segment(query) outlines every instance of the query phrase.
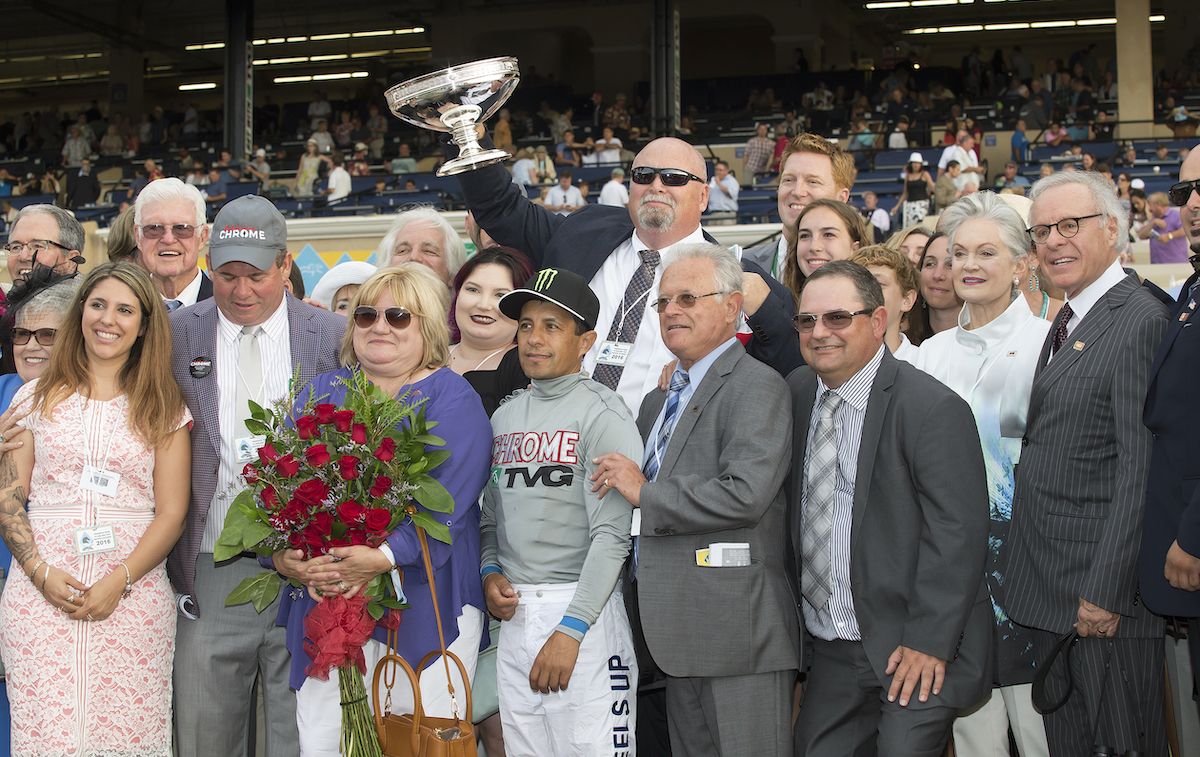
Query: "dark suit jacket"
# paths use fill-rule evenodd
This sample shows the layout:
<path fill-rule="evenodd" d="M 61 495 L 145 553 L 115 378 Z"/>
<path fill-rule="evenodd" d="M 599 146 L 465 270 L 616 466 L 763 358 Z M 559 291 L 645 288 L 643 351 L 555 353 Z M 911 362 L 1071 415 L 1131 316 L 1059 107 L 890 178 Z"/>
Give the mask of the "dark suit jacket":
<path fill-rule="evenodd" d="M 923 706 L 968 707 L 980 701 L 991 687 L 992 609 L 984 578 L 990 515 L 984 461 L 976 423 L 969 405 L 949 388 L 885 350 L 870 394 L 859 451 L 852 518 L 850 573 L 854 604 L 864 650 L 882 687 L 890 686 L 892 677 L 885 673 L 889 657 L 900 644 L 948 661 L 943 691 Z M 802 482 L 808 433 L 817 387 L 817 375 L 806 366 L 788 377 L 795 417 L 791 476 L 788 485 L 789 520 L 795 575 L 801 575 Z M 909 708 L 923 705 L 914 699 Z"/>
<path fill-rule="evenodd" d="M 213 297 L 213 285 L 211 280 L 204 271 L 200 271 L 201 282 L 197 297 L 197 304 Z"/>
<path fill-rule="evenodd" d="M 1053 332 L 1046 339 L 1034 378 L 1021 459 L 1016 471 L 1013 509 L 1009 540 L 1005 606 L 1011 619 L 1023 625 L 1059 634 L 1068 632 L 1077 621 L 1079 597 L 1123 616 L 1117 630 L 1118 637 L 1145 638 L 1162 635 L 1162 622 L 1144 609 L 1139 599 L 1137 567 L 1151 439 L 1141 419 L 1150 366 L 1168 322 L 1166 307 L 1129 276 L 1110 289 L 1089 311 L 1054 358 L 1047 364 Z"/>
<path fill-rule="evenodd" d="M 1195 428 L 1200 416 L 1200 316 L 1200 301 L 1187 292 L 1198 277 L 1194 274 L 1184 286 L 1151 369 L 1143 419 L 1152 434 L 1152 451 L 1146 491 L 1145 512 L 1140 555 L 1140 587 L 1146 606 L 1162 615 L 1200 617 L 1200 593 L 1171 588 L 1164 575 L 1166 554 L 1172 543 L 1178 541 L 1181 548 L 1190 555 L 1200 556 L 1200 451 Z"/>
<path fill-rule="evenodd" d="M 642 486 L 640 497 L 642 518 L 637 587 L 643 632 L 653 659 L 664 672 L 675 677 L 708 677 L 746 675 L 799 668 L 799 630 L 795 620 L 795 599 L 787 577 L 783 482 L 790 467 L 791 424 L 790 401 L 784 381 L 768 367 L 748 356 L 739 342 L 718 357 L 683 407 L 655 481 Z M 717 542 L 750 543 L 751 565 L 747 567 L 699 567 L 695 552 Z M 645 396 L 636 422 L 646 444 L 667 396 L 658 388 Z"/>
<path fill-rule="evenodd" d="M 198 378 L 190 375 L 190 362 L 199 356 L 214 360 L 219 321 L 215 300 L 210 298 L 190 307 L 177 310 L 170 314 L 173 332 L 172 371 L 183 392 L 194 421 L 191 431 L 192 457 L 192 489 L 185 531 L 167 559 L 168 574 L 176 590 L 184 594 L 192 594 L 196 562 L 217 481 L 220 449 L 218 367 L 214 362 L 212 370 L 205 376 Z M 307 383 L 317 374 L 338 369 L 338 354 L 347 323 L 345 318 L 303 303 L 290 296 L 284 296 L 288 311 L 292 364 L 300 370 L 299 382 Z"/>
<path fill-rule="evenodd" d="M 561 267 L 575 272 L 590 281 L 614 250 L 632 236 L 634 228 L 627 209 L 591 204 L 565 217 L 530 202 L 523 187 L 513 183 L 511 175 L 502 165 L 497 164 L 458 174 L 464 198 L 479 225 L 497 242 L 521 250 L 533 261 L 535 270 L 545 267 Z M 773 291 L 748 322 L 753 333 L 748 352 L 785 376 L 802 363 L 795 331 L 791 324 L 794 308 L 792 294 L 757 265 L 743 260 L 743 269 L 761 276 Z M 480 142 L 490 147 L 489 139 Z"/>

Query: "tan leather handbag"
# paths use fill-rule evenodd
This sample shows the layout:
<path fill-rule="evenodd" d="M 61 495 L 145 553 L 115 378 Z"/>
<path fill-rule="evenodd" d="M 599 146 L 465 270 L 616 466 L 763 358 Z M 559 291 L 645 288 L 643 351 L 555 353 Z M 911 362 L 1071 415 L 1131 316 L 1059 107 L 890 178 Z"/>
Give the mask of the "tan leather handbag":
<path fill-rule="evenodd" d="M 396 630 L 388 631 L 388 652 L 375 666 L 372 688 L 375 726 L 381 749 L 386 757 L 477 757 L 476 737 L 472 723 L 472 700 L 469 680 L 465 666 L 455 654 L 446 649 L 425 531 L 418 527 L 417 532 L 422 549 L 425 569 L 428 576 L 441 648 L 430 652 L 420 661 L 417 670 L 423 670 L 428 661 L 439 654 L 443 655 L 454 718 L 439 718 L 427 716 L 422 707 L 419 677 L 410 664 L 396 652 Z M 414 695 L 414 710 L 412 714 L 396 715 L 390 713 L 391 693 L 397 667 L 406 673 Z M 450 658 L 455 662 L 462 676 L 466 706 L 465 718 L 459 718 L 459 707 L 449 668 Z M 382 678 L 387 693 L 381 710 L 379 686 Z"/>

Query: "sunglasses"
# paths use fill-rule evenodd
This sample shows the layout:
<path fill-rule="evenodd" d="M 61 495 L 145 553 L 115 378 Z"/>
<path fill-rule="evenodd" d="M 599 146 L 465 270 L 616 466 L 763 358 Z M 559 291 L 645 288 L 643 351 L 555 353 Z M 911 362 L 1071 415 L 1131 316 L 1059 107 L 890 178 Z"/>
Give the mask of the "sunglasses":
<path fill-rule="evenodd" d="M 664 186 L 678 187 L 686 185 L 691 181 L 705 182 L 705 180 L 689 172 L 680 169 L 668 168 L 656 168 L 643 166 L 634 168 L 631 172 L 631 178 L 634 183 L 647 185 L 653 183 L 655 176 L 659 176 Z"/>
<path fill-rule="evenodd" d="M 714 292 L 701 295 L 683 294 L 679 295 L 674 298 L 661 297 L 653 302 L 653 306 L 658 313 L 663 313 L 671 302 L 675 302 L 682 308 L 686 309 L 691 308 L 702 298 L 724 294 L 724 292 Z"/>
<path fill-rule="evenodd" d="M 1173 205 L 1180 207 L 1186 205 L 1194 190 L 1200 189 L 1200 179 L 1197 180 L 1180 182 L 1170 187 L 1168 191 L 1169 198 Z"/>
<path fill-rule="evenodd" d="M 391 307 L 382 312 L 390 327 L 400 330 L 405 329 L 410 325 L 412 316 L 408 309 L 397 307 Z M 379 318 L 380 311 L 374 307 L 366 306 L 359 306 L 354 312 L 354 322 L 358 327 L 366 329 L 372 327 Z"/>
<path fill-rule="evenodd" d="M 800 314 L 793 316 L 792 321 L 797 331 L 801 333 L 808 333 L 812 332 L 818 319 L 830 330 L 837 331 L 847 328 L 852 322 L 854 316 L 873 313 L 874 309 L 864 309 L 853 312 L 842 310 L 831 311 L 823 314 Z"/>
<path fill-rule="evenodd" d="M 142 236 L 147 239 L 159 239 L 165 236 L 166 231 L 170 229 L 172 236 L 176 239 L 188 239 L 194 236 L 197 227 L 189 224 L 176 224 L 168 226 L 160 224 L 151 224 L 141 226 Z"/>
<path fill-rule="evenodd" d="M 35 337 L 38 344 L 45 346 L 53 346 L 56 334 L 56 329 L 52 328 L 44 328 L 33 331 L 21 328 L 13 328 L 11 331 L 11 337 L 13 345 L 24 345 L 28 343 L 31 337 Z"/>

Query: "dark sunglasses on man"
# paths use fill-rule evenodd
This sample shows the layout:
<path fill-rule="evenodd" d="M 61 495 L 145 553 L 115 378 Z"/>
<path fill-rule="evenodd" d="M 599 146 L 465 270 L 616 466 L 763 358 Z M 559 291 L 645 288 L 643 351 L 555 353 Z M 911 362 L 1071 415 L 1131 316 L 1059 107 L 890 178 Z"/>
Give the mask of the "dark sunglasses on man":
<path fill-rule="evenodd" d="M 809 333 L 814 330 L 816 322 L 819 318 L 828 330 L 840 331 L 851 325 L 854 316 L 873 313 L 874 309 L 864 309 L 852 312 L 844 310 L 836 310 L 821 314 L 811 314 L 801 313 L 792 317 L 792 322 L 797 331 L 801 333 Z"/>
<path fill-rule="evenodd" d="M 1186 205 L 1191 196 L 1192 192 L 1200 188 L 1200 179 L 1189 181 L 1182 181 L 1172 186 L 1168 190 L 1168 196 L 1174 206 L 1181 207 Z"/>
<path fill-rule="evenodd" d="M 406 308 L 393 307 L 385 309 L 382 314 L 390 327 L 400 330 L 407 328 L 411 322 L 411 314 Z M 353 316 L 356 325 L 364 329 L 371 328 L 379 318 L 380 312 L 377 308 L 368 306 L 359 306 L 354 312 Z"/>
<path fill-rule="evenodd" d="M 705 180 L 691 173 L 681 169 L 669 168 L 656 168 L 644 166 L 632 168 L 631 178 L 634 183 L 646 185 L 653 183 L 655 176 L 659 176 L 664 186 L 681 187 L 692 181 L 705 182 Z"/>

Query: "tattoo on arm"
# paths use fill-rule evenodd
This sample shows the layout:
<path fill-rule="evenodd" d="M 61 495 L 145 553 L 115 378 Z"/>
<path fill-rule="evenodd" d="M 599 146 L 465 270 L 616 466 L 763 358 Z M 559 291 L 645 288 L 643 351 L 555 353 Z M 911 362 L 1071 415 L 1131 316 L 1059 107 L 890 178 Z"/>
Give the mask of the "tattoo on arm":
<path fill-rule="evenodd" d="M 17 480 L 17 470 L 12 455 L 2 455 L 0 461 L 0 532 L 14 557 L 23 569 L 28 560 L 36 555 L 37 551 L 26 510 L 27 494 L 24 486 L 12 486 Z"/>

